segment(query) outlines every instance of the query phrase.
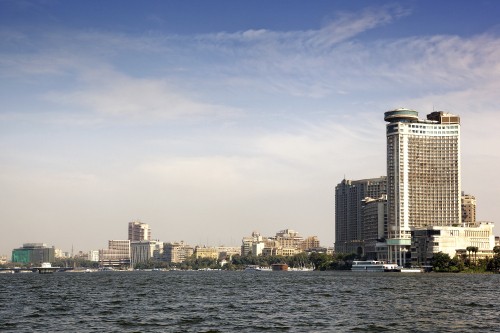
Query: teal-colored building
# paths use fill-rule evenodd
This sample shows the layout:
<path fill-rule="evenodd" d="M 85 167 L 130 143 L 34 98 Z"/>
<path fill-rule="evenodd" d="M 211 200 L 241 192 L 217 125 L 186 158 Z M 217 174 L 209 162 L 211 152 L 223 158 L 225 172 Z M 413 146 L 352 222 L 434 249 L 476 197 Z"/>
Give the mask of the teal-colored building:
<path fill-rule="evenodd" d="M 24 264 L 30 264 L 39 265 L 43 262 L 53 262 L 55 257 L 55 251 L 53 247 L 47 247 L 46 244 L 40 243 L 25 243 L 22 248 L 14 249 L 12 252 L 12 262 Z"/>

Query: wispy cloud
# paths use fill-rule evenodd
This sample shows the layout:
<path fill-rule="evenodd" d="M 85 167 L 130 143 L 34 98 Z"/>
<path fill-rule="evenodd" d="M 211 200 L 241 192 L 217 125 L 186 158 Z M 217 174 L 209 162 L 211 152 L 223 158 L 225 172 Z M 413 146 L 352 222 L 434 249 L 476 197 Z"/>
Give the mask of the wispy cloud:
<path fill-rule="evenodd" d="M 216 105 L 194 101 L 176 90 L 167 80 L 133 78 L 109 71 L 101 72 L 86 73 L 85 84 L 83 88 L 66 93 L 61 91 L 46 93 L 45 98 L 53 102 L 91 111 L 103 115 L 127 118 L 134 120 L 140 120 L 153 121 L 157 119 L 197 118 L 214 117 L 225 117 L 238 114 L 238 110 L 224 105 Z"/>

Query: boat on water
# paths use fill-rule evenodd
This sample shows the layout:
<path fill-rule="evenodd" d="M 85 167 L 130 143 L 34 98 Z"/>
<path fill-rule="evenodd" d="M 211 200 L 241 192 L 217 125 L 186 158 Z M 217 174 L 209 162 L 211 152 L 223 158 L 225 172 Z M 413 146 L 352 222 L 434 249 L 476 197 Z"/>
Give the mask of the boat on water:
<path fill-rule="evenodd" d="M 288 265 L 286 264 L 281 263 L 271 264 L 272 271 L 288 271 Z"/>
<path fill-rule="evenodd" d="M 424 272 L 424 269 L 419 267 L 414 267 L 410 268 L 401 268 L 400 272 L 403 273 L 420 273 Z"/>
<path fill-rule="evenodd" d="M 367 261 L 353 261 L 351 271 L 355 271 L 378 272 L 398 272 L 402 269 L 397 264 L 389 263 L 382 261 L 372 260 Z"/>
<path fill-rule="evenodd" d="M 35 267 L 31 269 L 35 272 L 37 272 L 40 274 L 51 274 L 61 269 L 61 267 L 54 267 L 48 262 L 43 262 L 40 267 Z"/>
<path fill-rule="evenodd" d="M 272 270 L 268 267 L 264 267 L 257 265 L 247 265 L 244 270 L 245 271 L 269 271 Z"/>
<path fill-rule="evenodd" d="M 299 272 L 313 271 L 314 269 L 310 267 L 289 267 L 288 270 L 291 271 L 301 271 Z"/>

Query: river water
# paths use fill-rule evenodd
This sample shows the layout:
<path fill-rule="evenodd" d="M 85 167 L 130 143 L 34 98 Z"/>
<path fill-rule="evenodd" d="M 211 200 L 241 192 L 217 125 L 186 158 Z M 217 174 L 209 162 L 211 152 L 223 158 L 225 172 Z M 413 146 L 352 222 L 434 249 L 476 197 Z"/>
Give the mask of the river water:
<path fill-rule="evenodd" d="M 244 332 L 500 332 L 500 275 L 423 273 L 419 274 L 395 273 L 311 272 L 279 272 L 172 271 L 168 272 L 115 272 L 35 274 L 0 274 L 0 332 Z"/>

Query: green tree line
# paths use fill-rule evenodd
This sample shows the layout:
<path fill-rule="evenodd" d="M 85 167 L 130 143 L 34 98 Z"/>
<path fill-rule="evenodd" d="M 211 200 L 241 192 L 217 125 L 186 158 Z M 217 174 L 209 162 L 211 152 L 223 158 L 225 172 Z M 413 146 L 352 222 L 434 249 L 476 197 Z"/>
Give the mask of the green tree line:
<path fill-rule="evenodd" d="M 457 255 L 452 258 L 447 254 L 441 252 L 434 254 L 432 262 L 433 270 L 437 272 L 489 272 L 500 273 L 500 246 L 495 246 L 493 250 L 493 255 L 491 258 L 477 259 L 478 247 L 468 247 L 465 254 L 461 255 Z"/>

